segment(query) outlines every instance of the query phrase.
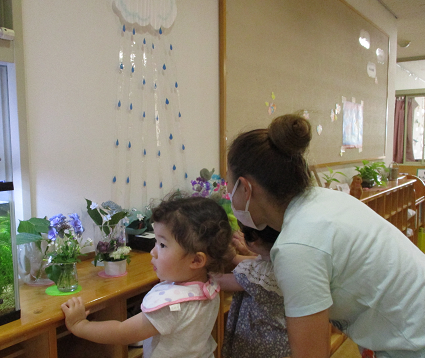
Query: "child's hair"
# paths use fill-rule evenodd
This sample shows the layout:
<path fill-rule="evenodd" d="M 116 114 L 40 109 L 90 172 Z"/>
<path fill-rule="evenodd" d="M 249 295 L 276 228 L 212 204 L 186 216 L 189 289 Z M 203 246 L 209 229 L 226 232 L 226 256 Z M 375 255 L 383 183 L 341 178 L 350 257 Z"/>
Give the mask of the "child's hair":
<path fill-rule="evenodd" d="M 265 244 L 271 248 L 275 242 L 280 233 L 280 232 L 275 230 L 268 226 L 262 230 L 258 230 L 245 226 L 239 222 L 238 223 L 241 230 L 244 235 L 244 238 L 247 243 L 250 243 L 259 240 L 261 240 L 263 244 Z"/>
<path fill-rule="evenodd" d="M 179 245 L 188 253 L 204 252 L 208 258 L 206 268 L 208 273 L 223 273 L 227 257 L 228 249 L 232 236 L 232 230 L 225 210 L 217 203 L 214 200 L 201 197 L 186 197 L 180 191 L 164 199 L 157 207 L 153 209 L 151 221 L 163 223 L 170 231 Z"/>

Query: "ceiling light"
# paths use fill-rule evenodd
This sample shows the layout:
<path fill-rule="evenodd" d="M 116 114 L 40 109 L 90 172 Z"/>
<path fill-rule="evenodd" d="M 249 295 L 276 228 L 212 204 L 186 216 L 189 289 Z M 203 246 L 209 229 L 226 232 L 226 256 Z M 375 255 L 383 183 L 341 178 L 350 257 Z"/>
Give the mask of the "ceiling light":
<path fill-rule="evenodd" d="M 397 42 L 399 46 L 403 48 L 407 48 L 411 43 L 411 41 L 407 40 L 398 40 L 398 42 Z"/>

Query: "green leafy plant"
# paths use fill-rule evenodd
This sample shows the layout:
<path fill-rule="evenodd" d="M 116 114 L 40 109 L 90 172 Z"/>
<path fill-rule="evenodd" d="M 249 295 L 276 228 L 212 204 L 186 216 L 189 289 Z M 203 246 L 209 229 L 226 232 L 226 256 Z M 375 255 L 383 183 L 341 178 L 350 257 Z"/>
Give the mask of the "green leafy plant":
<path fill-rule="evenodd" d="M 355 169 L 360 175 L 363 180 L 362 186 L 366 182 L 370 182 L 372 187 L 375 183 L 377 185 L 381 185 L 383 184 L 381 172 L 382 170 L 386 172 L 388 170 L 384 162 L 377 162 L 371 163 L 367 160 L 362 160 L 363 167 L 356 166 Z"/>
<path fill-rule="evenodd" d="M 87 207 L 87 211 L 89 215 L 96 225 L 98 225 L 103 232 L 107 235 L 109 235 L 111 231 L 111 228 L 115 227 L 121 220 L 128 216 L 129 212 L 117 204 L 112 201 L 105 202 L 100 205 L 86 198 Z"/>
<path fill-rule="evenodd" d="M 17 231 L 19 232 L 16 236 L 17 244 L 19 245 L 32 242 L 35 242 L 38 248 L 41 250 L 41 240 L 43 240 L 42 234 L 47 234 L 49 230 L 50 222 L 47 218 L 38 218 L 34 217 L 28 220 L 24 220 L 20 221 Z"/>
<path fill-rule="evenodd" d="M 329 171 L 329 175 L 324 173 L 322 178 L 325 180 L 325 184 L 326 182 L 329 187 L 332 182 L 336 182 L 340 183 L 340 182 L 337 178 L 333 177 L 336 175 L 334 174 L 339 174 L 345 177 L 347 176 L 343 173 L 338 171 L 333 171 L 332 168 L 327 167 L 328 171 Z"/>

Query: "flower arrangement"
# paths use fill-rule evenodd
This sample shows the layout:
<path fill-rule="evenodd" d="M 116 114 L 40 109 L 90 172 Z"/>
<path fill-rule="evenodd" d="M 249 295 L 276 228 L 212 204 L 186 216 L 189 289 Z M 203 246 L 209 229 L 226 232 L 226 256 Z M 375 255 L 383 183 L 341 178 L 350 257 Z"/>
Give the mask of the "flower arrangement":
<path fill-rule="evenodd" d="M 215 169 L 214 168 L 210 171 L 204 167 L 200 172 L 200 176 L 195 179 L 191 181 L 193 193 L 192 196 L 199 196 L 218 199 L 224 198 L 225 199 L 229 199 L 229 196 L 227 192 L 227 186 L 225 180 L 218 175 L 214 173 Z"/>
<path fill-rule="evenodd" d="M 62 214 L 55 215 L 49 219 L 49 227 L 47 237 L 48 243 L 48 250 L 47 254 L 50 258 L 51 265 L 47 266 L 45 270 L 49 278 L 57 284 L 59 290 L 66 291 L 72 291 L 76 289 L 78 285 L 78 281 L 74 269 L 75 265 L 62 265 L 65 264 L 74 264 L 80 261 L 81 249 L 86 247 L 92 245 L 91 239 L 87 239 L 83 245 L 82 240 L 82 236 L 84 229 L 79 218 L 78 214 L 74 213 L 69 215 L 68 219 Z"/>
<path fill-rule="evenodd" d="M 214 168 L 210 171 L 204 167 L 200 172 L 200 176 L 195 179 L 191 181 L 193 191 L 192 196 L 200 196 L 213 199 L 220 205 L 223 207 L 226 212 L 231 226 L 234 231 L 239 230 L 236 217 L 234 215 L 231 206 L 230 198 L 227 189 L 227 184 L 223 177 L 222 179 L 220 175 L 214 174 L 215 169 Z"/>
<path fill-rule="evenodd" d="M 97 244 L 96 249 L 96 253 L 94 261 L 95 267 L 99 261 L 116 261 L 127 260 L 127 263 L 130 263 L 130 254 L 131 248 L 126 245 L 124 220 L 127 225 L 129 222 L 128 216 L 132 217 L 130 212 L 112 201 L 105 202 L 100 205 L 86 198 L 87 208 L 87 212 L 94 222 L 99 228 L 102 237 Z M 140 213 L 133 213 L 136 219 L 138 218 L 142 219 L 143 215 Z"/>
<path fill-rule="evenodd" d="M 92 240 L 88 239 L 82 244 L 82 236 L 84 229 L 77 213 L 69 214 L 69 220 L 63 214 L 59 214 L 49 219 L 50 223 L 49 229 L 48 231 L 49 251 L 47 255 L 51 257 L 51 262 L 56 263 L 67 263 L 80 262 L 79 256 L 81 255 L 81 249 L 86 247 L 92 245 Z"/>
<path fill-rule="evenodd" d="M 59 214 L 50 218 L 51 219 L 34 217 L 28 220 L 20 221 L 18 228 L 17 241 L 17 245 L 34 242 L 42 254 L 43 261 L 47 261 L 49 265 L 44 269 L 50 279 L 56 283 L 59 277 L 60 271 L 54 264 L 62 264 L 79 262 L 82 248 L 92 245 L 92 241 L 88 239 L 82 244 L 83 239 L 82 236 L 84 229 L 77 213 L 69 215 L 68 219 L 63 214 Z M 42 240 L 47 242 L 46 247 L 42 251 Z M 36 279 L 41 275 L 42 266 L 40 266 Z"/>

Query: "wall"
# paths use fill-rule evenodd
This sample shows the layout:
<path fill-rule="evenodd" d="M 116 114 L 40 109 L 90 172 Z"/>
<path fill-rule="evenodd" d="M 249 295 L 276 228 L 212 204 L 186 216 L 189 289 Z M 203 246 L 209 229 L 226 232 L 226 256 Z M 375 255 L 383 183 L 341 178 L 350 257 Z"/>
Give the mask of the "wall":
<path fill-rule="evenodd" d="M 395 92 L 396 65 L 397 51 L 397 25 L 396 20 L 393 15 L 384 8 L 378 1 L 372 0 L 346 0 L 347 3 L 389 35 L 389 49 L 388 88 L 387 119 L 388 117 L 387 134 L 386 157 L 385 161 L 388 165 L 392 160 L 394 125 Z"/>
<path fill-rule="evenodd" d="M 114 135 L 114 115 L 113 106 L 116 96 L 116 85 L 113 74 L 116 64 L 119 41 L 118 30 L 120 23 L 113 11 L 111 0 L 80 0 L 66 1 L 48 0 L 40 1 L 22 0 L 25 65 L 26 76 L 29 173 L 31 184 L 31 216 L 40 216 L 74 212 L 85 213 L 84 197 L 105 201 L 111 196 L 109 139 Z M 177 18 L 171 32 L 176 44 L 180 86 L 180 100 L 186 114 L 185 131 L 187 149 L 188 177 L 195 178 L 202 167 L 218 168 L 219 155 L 218 124 L 218 0 L 177 0 Z M 372 21 L 390 36 L 390 48 L 387 153 L 392 153 L 392 144 L 396 47 L 396 20 L 375 0 L 348 0 L 347 2 Z M 90 222 L 87 216 L 83 216 L 83 225 Z"/>
<path fill-rule="evenodd" d="M 85 213 L 85 198 L 101 201 L 111 200 L 112 187 L 110 167 L 113 163 L 110 144 L 115 132 L 115 103 L 117 88 L 115 72 L 117 67 L 121 23 L 113 9 L 111 0 L 35 1 L 25 0 L 22 5 L 27 101 L 32 216 L 51 216 L 60 212 L 64 214 L 75 212 L 82 214 L 83 222 L 88 228 L 91 221 Z M 218 168 L 218 110 L 218 3 L 214 1 L 192 0 L 177 0 L 177 18 L 169 33 L 173 38 L 179 79 L 180 105 L 185 114 L 184 125 L 189 179 L 195 178 L 203 167 Z M 157 163 L 145 163 L 151 168 Z"/>

